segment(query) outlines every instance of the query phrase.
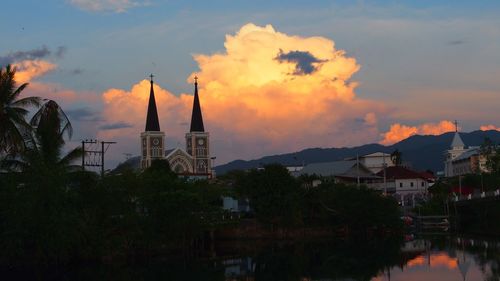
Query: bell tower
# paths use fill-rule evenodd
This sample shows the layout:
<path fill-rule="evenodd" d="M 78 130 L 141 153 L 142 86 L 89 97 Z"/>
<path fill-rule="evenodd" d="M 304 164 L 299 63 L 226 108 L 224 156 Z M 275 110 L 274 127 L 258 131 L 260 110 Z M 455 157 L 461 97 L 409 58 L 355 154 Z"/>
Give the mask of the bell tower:
<path fill-rule="evenodd" d="M 193 157 L 193 164 L 194 174 L 205 175 L 210 176 L 212 173 L 210 160 L 209 132 L 205 132 L 202 115 L 198 91 L 198 79 L 195 75 L 195 84 L 194 97 L 190 130 L 190 132 L 186 134 L 186 151 Z"/>
<path fill-rule="evenodd" d="M 141 133 L 140 137 L 141 139 L 141 168 L 143 169 L 148 168 L 153 160 L 160 159 L 164 159 L 165 143 L 165 136 L 164 132 L 160 131 L 160 127 L 153 86 L 153 76 L 151 73 L 150 78 L 150 83 L 151 83 L 148 107 L 146 120 L 145 131 Z"/>

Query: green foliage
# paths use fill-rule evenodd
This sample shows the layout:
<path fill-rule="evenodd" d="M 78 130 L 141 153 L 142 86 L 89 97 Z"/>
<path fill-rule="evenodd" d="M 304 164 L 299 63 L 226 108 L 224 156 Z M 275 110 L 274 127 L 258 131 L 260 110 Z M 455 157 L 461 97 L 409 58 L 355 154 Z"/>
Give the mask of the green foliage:
<path fill-rule="evenodd" d="M 362 234 L 371 231 L 400 230 L 401 224 L 399 217 L 400 213 L 397 202 L 393 198 L 381 196 L 379 192 L 369 189 L 364 186 L 359 187 L 352 185 L 335 184 L 330 182 L 322 184 L 315 189 L 310 190 L 309 199 L 311 209 L 309 213 L 313 219 L 319 220 L 330 224 L 340 228 L 344 228 L 354 234 Z"/>
<path fill-rule="evenodd" d="M 384 231 L 388 229 L 399 230 L 401 226 L 399 216 L 400 212 L 397 203 L 393 198 L 381 196 L 379 192 L 363 187 L 350 186 L 326 182 L 315 188 L 305 188 L 302 182 L 310 180 L 310 178 L 302 178 L 298 180 L 292 177 L 284 167 L 277 165 L 270 165 L 261 170 L 253 170 L 239 175 L 236 186 L 240 195 L 245 198 L 249 198 L 257 218 L 263 223 L 279 227 L 300 226 L 298 225 L 329 227 L 340 229 L 348 229 L 354 232 L 364 233 L 377 230 Z"/>
<path fill-rule="evenodd" d="M 290 175 L 286 168 L 280 165 L 267 165 L 261 170 L 252 170 L 239 178 L 236 186 L 242 196 L 250 199 L 251 205 L 255 212 L 258 219 L 265 224 L 274 225 L 285 227 L 296 225 L 301 222 L 301 199 L 303 191 L 296 180 Z"/>
<path fill-rule="evenodd" d="M 81 167 L 72 165 L 73 161 L 80 158 L 81 150 L 77 148 L 64 155 L 62 154 L 66 136 L 71 137 L 72 127 L 68 117 L 55 101 L 47 100 L 33 116 L 29 124 L 16 117 L 7 131 L 2 127 L 2 143 L 3 152 L 12 152 L 16 145 L 15 132 L 10 129 L 15 128 L 22 137 L 22 151 L 16 148 L 17 155 L 11 154 L 8 159 L 3 159 L 0 181 L 0 265 L 53 264 L 63 264 L 78 259 L 124 258 L 141 256 L 145 253 L 151 254 L 172 248 L 185 247 L 206 228 L 215 226 L 205 222 L 220 209 L 217 200 L 221 195 L 221 189 L 206 183 L 189 183 L 177 177 L 170 169 L 166 161 L 156 161 L 140 175 L 128 169 L 121 173 L 100 178 L 94 173 L 81 171 Z M 9 111 L 3 109 L 38 103 L 38 99 L 16 100 L 24 85 L 14 91 L 13 71 L 8 66 L 6 72 L 1 71 L 0 89 L 2 126 Z M 16 116 L 24 117 L 27 112 L 19 109 Z M 18 129 L 22 125 L 25 130 Z"/>

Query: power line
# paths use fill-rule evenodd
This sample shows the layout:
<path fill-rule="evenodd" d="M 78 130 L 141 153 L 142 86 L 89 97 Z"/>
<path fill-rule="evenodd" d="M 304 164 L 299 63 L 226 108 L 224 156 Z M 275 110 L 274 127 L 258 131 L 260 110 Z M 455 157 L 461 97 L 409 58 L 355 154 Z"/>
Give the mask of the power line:
<path fill-rule="evenodd" d="M 105 154 L 109 148 L 111 144 L 115 144 L 117 142 L 101 141 L 95 140 L 89 139 L 91 140 L 85 139 L 87 140 L 82 140 L 82 170 L 85 170 L 85 167 L 101 167 L 101 176 L 104 176 L 104 170 L 105 172 L 104 166 Z"/>

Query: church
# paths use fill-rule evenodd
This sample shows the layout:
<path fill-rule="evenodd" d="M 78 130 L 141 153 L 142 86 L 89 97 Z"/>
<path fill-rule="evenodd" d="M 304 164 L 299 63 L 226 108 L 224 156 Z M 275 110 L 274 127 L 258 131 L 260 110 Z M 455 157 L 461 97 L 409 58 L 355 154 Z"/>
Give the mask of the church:
<path fill-rule="evenodd" d="M 195 76 L 194 91 L 194 95 L 190 129 L 185 135 L 185 149 L 179 148 L 171 149 L 167 149 L 165 141 L 165 132 L 161 131 L 154 91 L 153 86 L 153 74 L 149 83 L 151 83 L 146 120 L 145 131 L 140 134 L 141 144 L 141 170 L 149 167 L 154 160 L 167 160 L 172 171 L 179 175 L 192 179 L 209 179 L 214 177 L 214 172 L 211 167 L 210 146 L 210 142 L 209 133 L 205 131 L 198 91 L 198 78 Z"/>

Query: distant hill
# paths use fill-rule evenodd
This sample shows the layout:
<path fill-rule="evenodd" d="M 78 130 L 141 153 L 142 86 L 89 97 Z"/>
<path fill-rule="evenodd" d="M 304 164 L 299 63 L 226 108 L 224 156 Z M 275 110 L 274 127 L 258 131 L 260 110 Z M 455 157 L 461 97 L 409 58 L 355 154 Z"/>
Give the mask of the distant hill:
<path fill-rule="evenodd" d="M 389 146 L 385 146 L 378 144 L 370 144 L 349 148 L 311 148 L 303 150 L 299 152 L 268 156 L 252 160 L 237 160 L 215 167 L 216 173 L 220 175 L 232 170 L 242 170 L 256 168 L 266 164 L 275 163 L 279 163 L 285 165 L 299 165 L 313 163 L 335 161 L 351 157 L 378 152 L 390 153 L 397 149 L 402 152 L 403 161 L 411 163 L 412 167 L 417 170 L 425 170 L 429 169 L 436 172 L 444 170 L 444 153 L 449 147 L 453 139 L 454 132 L 449 132 L 444 134 L 436 136 L 429 135 L 423 136 L 419 135 L 415 135 Z M 481 145 L 486 137 L 490 138 L 494 143 L 500 143 L 500 131 L 491 130 L 489 131 L 475 131 L 468 133 L 459 133 L 466 146 L 477 146 Z"/>

